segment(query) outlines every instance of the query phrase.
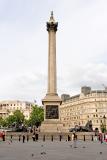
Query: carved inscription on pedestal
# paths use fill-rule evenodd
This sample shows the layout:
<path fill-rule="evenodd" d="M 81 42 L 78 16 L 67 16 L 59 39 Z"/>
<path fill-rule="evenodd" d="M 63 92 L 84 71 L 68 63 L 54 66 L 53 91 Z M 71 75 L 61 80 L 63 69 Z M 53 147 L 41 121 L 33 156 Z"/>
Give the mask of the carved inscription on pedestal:
<path fill-rule="evenodd" d="M 59 113 L 58 106 L 56 105 L 46 105 L 46 119 L 58 119 L 59 117 Z"/>

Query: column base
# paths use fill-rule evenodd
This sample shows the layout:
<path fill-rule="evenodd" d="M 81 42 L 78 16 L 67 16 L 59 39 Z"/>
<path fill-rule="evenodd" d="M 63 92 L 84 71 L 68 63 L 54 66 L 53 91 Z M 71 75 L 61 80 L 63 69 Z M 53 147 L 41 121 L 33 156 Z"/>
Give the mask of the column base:
<path fill-rule="evenodd" d="M 47 133 L 58 133 L 63 132 L 63 124 L 59 121 L 54 121 L 56 120 L 50 121 L 46 120 L 41 124 L 40 131 L 40 132 Z"/>

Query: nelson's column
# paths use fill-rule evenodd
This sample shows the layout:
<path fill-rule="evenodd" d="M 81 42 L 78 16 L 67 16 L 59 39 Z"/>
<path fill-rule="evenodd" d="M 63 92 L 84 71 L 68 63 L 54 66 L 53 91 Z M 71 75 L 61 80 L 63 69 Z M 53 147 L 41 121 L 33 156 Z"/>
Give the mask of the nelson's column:
<path fill-rule="evenodd" d="M 45 97 L 42 101 L 42 103 L 44 106 L 44 121 L 41 126 L 41 132 L 57 132 L 62 131 L 62 127 L 63 127 L 62 123 L 60 121 L 59 108 L 62 102 L 61 98 L 58 96 L 57 91 L 57 86 L 56 69 L 56 33 L 58 25 L 57 21 L 56 23 L 53 16 L 53 12 L 51 12 L 50 20 L 47 23 L 48 39 L 49 43 L 48 54 L 48 88 L 47 93 Z"/>

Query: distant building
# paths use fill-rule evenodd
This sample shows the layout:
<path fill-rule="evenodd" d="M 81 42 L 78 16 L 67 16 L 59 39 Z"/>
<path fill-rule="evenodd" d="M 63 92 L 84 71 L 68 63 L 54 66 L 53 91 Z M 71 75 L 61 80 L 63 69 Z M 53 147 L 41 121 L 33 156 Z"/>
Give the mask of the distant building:
<path fill-rule="evenodd" d="M 66 94 L 62 94 L 61 97 L 62 101 L 65 101 L 69 99 L 70 97 L 70 95 Z"/>
<path fill-rule="evenodd" d="M 25 119 L 29 119 L 31 111 L 32 111 L 32 105 L 34 105 L 34 103 L 32 103 L 24 101 L 20 101 L 16 100 L 17 101 L 8 100 L 6 101 L 0 101 L 0 117 L 4 117 L 3 118 L 10 116 L 8 115 L 12 115 L 15 110 L 19 110 L 24 114 L 25 118 Z"/>
<path fill-rule="evenodd" d="M 93 128 L 93 129 L 98 128 L 100 131 L 101 127 L 102 122 L 103 124 L 104 122 L 107 127 L 107 90 L 91 90 L 91 88 L 86 86 L 85 86 L 81 88 L 81 93 L 77 95 L 71 97 L 67 95 L 66 97 L 64 93 L 63 100 L 63 102 L 61 106 L 60 107 L 60 119 L 63 124 L 67 130 L 76 126 L 77 125 L 85 126 L 88 121 L 88 120 L 92 120 Z"/>

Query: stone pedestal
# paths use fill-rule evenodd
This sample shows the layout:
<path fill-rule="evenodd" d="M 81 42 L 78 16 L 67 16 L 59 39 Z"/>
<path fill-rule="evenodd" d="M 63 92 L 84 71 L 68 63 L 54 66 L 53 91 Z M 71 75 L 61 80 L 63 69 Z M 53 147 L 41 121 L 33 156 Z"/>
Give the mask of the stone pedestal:
<path fill-rule="evenodd" d="M 55 133 L 59 132 L 59 133 L 63 132 L 63 123 L 62 125 L 60 121 L 52 121 L 48 120 L 50 121 L 47 120 L 43 122 L 40 129 L 40 132 L 49 133 Z"/>
<path fill-rule="evenodd" d="M 44 121 L 41 126 L 40 131 L 43 132 L 53 132 L 51 133 L 55 132 L 53 133 L 58 132 L 63 132 L 63 125 L 60 121 L 59 108 L 62 101 L 61 100 L 59 96 L 57 95 L 46 95 L 46 96 L 42 101 L 42 102 L 44 106 Z"/>

